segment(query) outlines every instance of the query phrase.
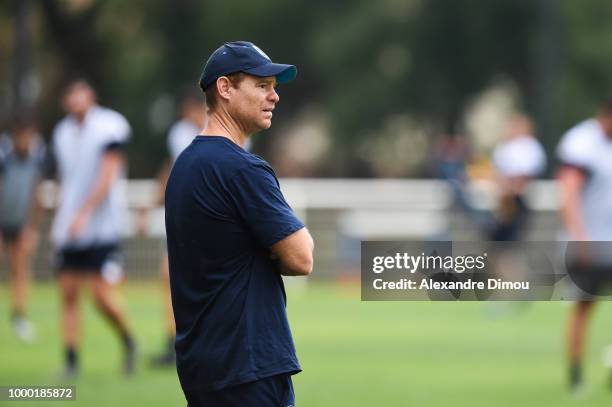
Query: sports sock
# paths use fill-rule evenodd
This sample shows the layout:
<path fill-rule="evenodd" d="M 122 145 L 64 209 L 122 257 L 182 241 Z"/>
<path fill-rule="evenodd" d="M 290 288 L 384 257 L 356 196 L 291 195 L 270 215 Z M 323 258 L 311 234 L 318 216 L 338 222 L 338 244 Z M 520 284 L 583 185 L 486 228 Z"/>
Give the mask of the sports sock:
<path fill-rule="evenodd" d="M 121 336 L 121 339 L 123 344 L 126 349 L 131 349 L 133 348 L 135 343 L 133 338 L 131 334 L 127 333 Z"/>
<path fill-rule="evenodd" d="M 22 311 L 15 309 L 14 308 L 11 312 L 11 321 L 15 321 L 19 319 L 25 318 L 25 313 Z"/>
<path fill-rule="evenodd" d="M 573 389 L 574 388 L 581 384 L 582 380 L 582 371 L 580 362 L 572 362 L 571 366 L 570 367 L 570 385 Z"/>
<path fill-rule="evenodd" d="M 73 346 L 70 346 L 66 347 L 66 364 L 68 368 L 73 369 L 77 367 L 78 359 L 78 355 L 76 350 Z"/>

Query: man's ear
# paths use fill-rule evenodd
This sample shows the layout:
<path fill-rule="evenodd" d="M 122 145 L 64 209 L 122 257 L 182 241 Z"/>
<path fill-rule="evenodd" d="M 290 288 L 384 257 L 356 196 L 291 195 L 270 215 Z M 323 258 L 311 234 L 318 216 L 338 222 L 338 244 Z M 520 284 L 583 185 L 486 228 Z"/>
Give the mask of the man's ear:
<path fill-rule="evenodd" d="M 230 92 L 231 84 L 229 78 L 225 76 L 222 76 L 217 79 L 216 84 L 218 93 L 220 97 L 226 100 L 229 100 L 230 96 Z"/>

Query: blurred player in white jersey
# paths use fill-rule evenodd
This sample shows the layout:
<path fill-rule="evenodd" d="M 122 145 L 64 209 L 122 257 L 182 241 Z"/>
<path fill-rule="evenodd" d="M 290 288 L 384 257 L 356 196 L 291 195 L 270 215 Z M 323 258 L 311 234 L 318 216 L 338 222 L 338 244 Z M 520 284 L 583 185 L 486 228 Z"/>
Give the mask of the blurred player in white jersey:
<path fill-rule="evenodd" d="M 516 114 L 510 120 L 505 139 L 495 147 L 492 157 L 492 162 L 496 172 L 496 177 L 500 192 L 497 211 L 493 225 L 488 232 L 490 241 L 513 241 L 520 238 L 529 214 L 524 195 L 529 181 L 542 174 L 546 166 L 546 158 L 544 150 L 533 134 L 533 127 L 530 120 L 525 115 Z"/>
<path fill-rule="evenodd" d="M 53 152 L 56 160 L 60 187 L 59 204 L 52 228 L 52 241 L 57 254 L 57 267 L 61 292 L 63 340 L 65 348 L 66 376 L 74 376 L 78 371 L 78 350 L 80 339 L 80 318 L 79 293 L 83 285 L 88 285 L 98 310 L 106 317 L 121 339 L 124 349 L 124 373 L 133 373 L 135 361 L 135 343 L 124 312 L 116 300 L 114 286 L 122 277 L 122 267 L 119 248 L 126 207 L 121 183 L 125 175 L 125 147 L 130 134 L 130 126 L 124 117 L 113 110 L 97 105 L 95 91 L 86 81 L 76 80 L 69 84 L 63 96 L 63 104 L 67 116 L 58 123 L 53 132 Z"/>
<path fill-rule="evenodd" d="M 561 216 L 565 229 L 563 239 L 571 242 L 568 247 L 576 247 L 581 244 L 572 242 L 605 242 L 612 242 L 612 98 L 602 105 L 596 117 L 584 121 L 571 128 L 562 138 L 557 149 L 557 154 L 561 164 L 558 175 L 561 192 Z M 584 251 L 577 262 L 570 261 L 567 265 L 568 271 L 574 282 L 578 281 L 582 292 L 570 315 L 568 330 L 569 380 L 571 391 L 579 390 L 582 382 L 582 366 L 585 339 L 590 315 L 593 308 L 595 296 L 603 293 L 612 281 L 612 256 L 593 255 Z M 601 243 L 589 243 L 582 246 L 592 248 L 601 247 Z"/>
<path fill-rule="evenodd" d="M 163 205 L 166 184 L 172 165 L 179 155 L 206 126 L 206 110 L 204 98 L 201 92 L 187 91 L 182 95 L 180 109 L 180 119 L 170 127 L 167 138 L 167 147 L 169 156 L 158 176 L 158 191 L 156 201 L 156 205 Z M 156 356 L 151 360 L 154 366 L 162 367 L 169 366 L 174 367 L 175 361 L 174 341 L 175 333 L 175 325 L 172 308 L 170 294 L 168 260 L 167 253 L 162 260 L 161 271 L 163 286 L 165 330 L 167 339 L 165 347 L 161 354 Z"/>

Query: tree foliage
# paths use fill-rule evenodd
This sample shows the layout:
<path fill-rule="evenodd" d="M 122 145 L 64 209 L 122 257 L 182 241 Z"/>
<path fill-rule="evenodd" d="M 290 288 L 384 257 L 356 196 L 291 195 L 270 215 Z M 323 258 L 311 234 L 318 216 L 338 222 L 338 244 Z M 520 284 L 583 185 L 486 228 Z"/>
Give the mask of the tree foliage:
<path fill-rule="evenodd" d="M 279 89 L 281 100 L 274 129 L 265 137 L 258 138 L 256 149 L 265 154 L 280 136 L 275 130 L 286 128 L 303 108 L 315 105 L 329 117 L 332 147 L 327 163 L 321 163 L 320 176 L 357 175 L 359 171 L 359 150 L 366 139 L 375 137 L 388 121 L 400 115 L 436 124 L 441 131 L 456 131 L 467 102 L 501 76 L 515 83 L 522 94 L 524 109 L 536 116 L 540 133 L 549 149 L 556 143 L 560 131 L 591 113 L 612 84 L 612 55 L 605 52 L 612 41 L 612 4 L 604 0 L 496 0 L 383 0 L 376 2 L 363 0 L 339 1 L 262 0 L 254 2 L 179 0 L 148 1 L 92 0 L 34 0 L 33 68 L 43 87 L 38 105 L 46 135 L 62 113 L 57 102 L 63 81 L 76 72 L 89 77 L 98 89 L 102 102 L 126 114 L 134 129 L 130 163 L 132 176 L 152 176 L 164 154 L 164 129 L 153 125 L 156 106 L 171 108 L 180 89 L 195 85 L 208 55 L 224 41 L 247 39 L 261 46 L 275 60 L 298 65 L 298 81 Z M 8 68 L 0 69 L 4 101 L 12 76 Z M 10 21 L 12 9 L 4 4 L 0 9 L 0 21 Z M 0 42 L 0 51 L 12 54 L 10 41 Z"/>

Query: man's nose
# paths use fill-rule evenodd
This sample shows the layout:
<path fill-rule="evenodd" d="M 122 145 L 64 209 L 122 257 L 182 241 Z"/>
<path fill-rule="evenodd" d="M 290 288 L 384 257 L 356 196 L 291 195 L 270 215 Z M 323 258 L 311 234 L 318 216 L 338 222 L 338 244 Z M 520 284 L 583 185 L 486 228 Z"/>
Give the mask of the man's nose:
<path fill-rule="evenodd" d="M 273 90 L 270 93 L 270 97 L 269 95 L 270 100 L 276 103 L 280 100 L 280 98 L 278 94 L 275 89 L 271 89 Z"/>

